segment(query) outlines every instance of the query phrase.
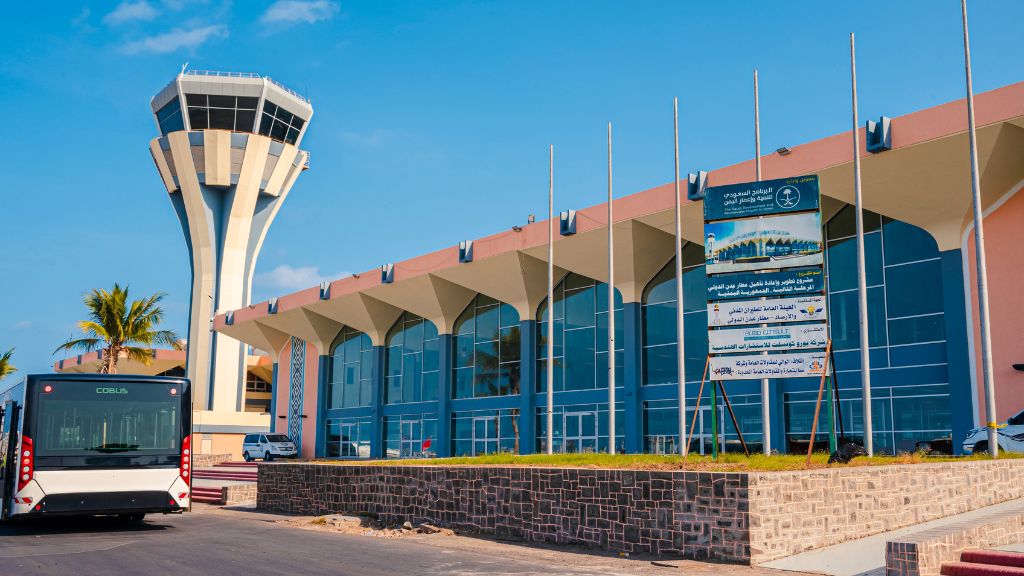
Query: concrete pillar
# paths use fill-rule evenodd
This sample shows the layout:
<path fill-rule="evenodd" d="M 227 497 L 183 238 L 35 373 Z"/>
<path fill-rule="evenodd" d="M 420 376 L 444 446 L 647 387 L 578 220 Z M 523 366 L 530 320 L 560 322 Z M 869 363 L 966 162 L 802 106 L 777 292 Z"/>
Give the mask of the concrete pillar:
<path fill-rule="evenodd" d="M 453 370 L 453 336 L 449 334 L 440 334 L 439 339 L 439 365 L 440 371 L 439 376 L 437 410 L 438 425 L 435 451 L 438 457 L 450 457 L 452 447 L 451 434 L 451 426 L 452 422 L 451 409 Z"/>
<path fill-rule="evenodd" d="M 624 357 L 623 396 L 625 416 L 624 428 L 626 453 L 640 453 L 644 450 L 643 427 L 643 409 L 641 397 L 642 373 L 641 359 L 642 351 L 642 306 L 639 302 L 623 303 L 623 339 Z"/>
<path fill-rule="evenodd" d="M 537 324 L 535 320 L 522 320 L 520 324 L 520 368 L 519 423 L 519 454 L 533 454 L 536 447 L 536 390 L 537 380 L 536 376 L 537 356 Z"/>
<path fill-rule="evenodd" d="M 950 405 L 952 420 L 952 435 L 954 454 L 962 454 L 962 442 L 969 430 L 975 426 L 976 410 L 974 387 L 972 381 L 970 358 L 971 351 L 966 334 L 974 328 L 967 323 L 966 308 L 965 279 L 963 273 L 963 254 L 959 248 L 940 252 L 941 262 L 942 286 L 948 378 L 950 389 Z"/>
<path fill-rule="evenodd" d="M 316 430 L 315 435 L 316 439 L 315 450 L 316 457 L 321 458 L 326 457 L 326 416 L 328 389 L 331 378 L 330 372 L 331 364 L 331 357 L 321 353 L 318 358 L 317 390 L 316 411 L 315 419 L 316 423 Z"/>
<path fill-rule="evenodd" d="M 373 391 L 371 405 L 372 436 L 371 441 L 371 458 L 377 459 L 383 458 L 386 453 L 384 447 L 384 432 L 383 411 L 385 388 L 385 346 L 373 346 L 373 356 L 371 374 Z"/>

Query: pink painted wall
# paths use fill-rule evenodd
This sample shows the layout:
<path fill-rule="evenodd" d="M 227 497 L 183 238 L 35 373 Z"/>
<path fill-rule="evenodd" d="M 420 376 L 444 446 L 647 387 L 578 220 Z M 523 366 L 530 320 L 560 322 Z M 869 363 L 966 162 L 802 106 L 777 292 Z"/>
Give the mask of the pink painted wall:
<path fill-rule="evenodd" d="M 1024 191 L 1019 191 L 984 219 L 984 226 L 989 292 L 993 369 L 996 386 L 996 419 L 1000 423 L 1024 408 L 1024 373 L 1012 369 L 1013 363 L 1024 363 L 1024 243 L 1020 230 L 1024 222 Z M 977 371 L 979 420 L 983 425 L 986 421 L 977 292 L 976 255 L 973 228 L 967 240 L 969 259 L 971 310 L 974 322 L 974 344 Z"/>

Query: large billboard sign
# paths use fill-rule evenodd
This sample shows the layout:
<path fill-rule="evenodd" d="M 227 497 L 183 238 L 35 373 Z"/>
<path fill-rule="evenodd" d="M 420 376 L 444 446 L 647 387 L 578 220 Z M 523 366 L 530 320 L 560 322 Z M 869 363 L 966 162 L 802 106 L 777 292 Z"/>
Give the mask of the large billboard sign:
<path fill-rule="evenodd" d="M 704 220 L 710 221 L 751 217 L 785 213 L 814 211 L 819 209 L 819 185 L 817 175 L 761 181 L 711 187 L 706 189 L 704 199 Z"/>
<path fill-rule="evenodd" d="M 712 222 L 705 224 L 705 257 L 707 274 L 787 268 L 819 265 L 823 264 L 821 219 L 818 211 L 748 219 Z"/>
<path fill-rule="evenodd" d="M 776 326 L 763 327 L 751 326 L 740 328 L 723 328 L 709 331 L 709 350 L 712 354 L 792 350 L 823 348 L 827 345 L 828 336 L 825 323 L 802 325 Z"/>
<path fill-rule="evenodd" d="M 822 268 L 817 268 L 761 273 L 747 272 L 707 277 L 707 300 L 737 299 L 742 298 L 746 299 L 772 296 L 788 296 L 809 293 L 820 293 L 824 291 L 824 274 Z"/>
<path fill-rule="evenodd" d="M 782 354 L 728 355 L 711 356 L 710 363 L 711 378 L 717 380 L 731 380 L 822 376 L 824 369 L 824 351 Z"/>
<path fill-rule="evenodd" d="M 781 298 L 769 300 L 733 301 L 710 302 L 707 306 L 709 327 L 724 327 L 768 323 L 784 323 L 827 320 L 826 302 L 823 294 L 797 297 Z"/>
<path fill-rule="evenodd" d="M 829 343 L 824 277 L 824 251 L 818 178 L 814 175 L 707 188 L 704 198 L 704 234 L 710 373 L 714 380 L 763 379 L 822 376 L 825 364 L 825 351 Z"/>

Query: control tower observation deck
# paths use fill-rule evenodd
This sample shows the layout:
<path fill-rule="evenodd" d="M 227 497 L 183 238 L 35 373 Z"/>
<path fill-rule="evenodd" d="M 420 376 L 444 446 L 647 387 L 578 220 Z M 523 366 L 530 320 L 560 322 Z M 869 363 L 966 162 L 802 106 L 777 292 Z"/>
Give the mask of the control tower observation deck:
<path fill-rule="evenodd" d="M 307 99 L 269 78 L 250 73 L 183 71 L 150 101 L 160 135 L 150 142 L 150 151 L 183 230 L 191 262 L 192 281 L 187 363 L 187 375 L 192 381 L 195 410 L 223 413 L 225 422 L 234 421 L 240 426 L 253 424 L 232 419 L 228 413 L 243 411 L 246 345 L 211 330 L 211 320 L 218 312 L 243 308 L 250 304 L 253 271 L 266 233 L 300 173 L 308 168 L 308 153 L 299 149 L 314 110 Z"/>

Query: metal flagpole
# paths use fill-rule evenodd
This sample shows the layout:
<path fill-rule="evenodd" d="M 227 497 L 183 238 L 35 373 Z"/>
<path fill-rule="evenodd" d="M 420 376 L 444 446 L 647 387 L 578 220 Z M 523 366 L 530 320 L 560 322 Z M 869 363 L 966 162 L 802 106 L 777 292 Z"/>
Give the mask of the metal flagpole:
<path fill-rule="evenodd" d="M 673 103 L 674 112 L 675 194 L 674 200 L 675 208 L 675 265 L 677 316 L 677 338 L 678 412 L 680 452 L 683 457 L 687 456 L 688 450 L 688 443 L 686 433 L 685 359 L 684 352 L 684 317 L 683 294 L 681 214 L 679 151 L 678 120 L 678 98 L 674 98 Z"/>
<path fill-rule="evenodd" d="M 771 455 L 771 430 L 770 393 L 769 378 L 761 379 L 761 387 L 763 435 L 762 443 L 764 455 Z M 762 180 L 760 145 L 759 99 L 758 72 L 755 68 L 753 75 L 754 87 L 754 114 L 755 136 L 755 174 L 757 182 Z M 767 351 L 762 354 L 767 356 Z"/>
<path fill-rule="evenodd" d="M 983 370 L 985 393 L 989 451 L 992 458 L 997 458 L 999 453 L 997 430 L 993 367 L 991 353 L 990 314 L 989 309 L 987 279 L 987 266 L 985 253 L 980 178 L 978 168 L 978 163 L 972 75 L 966 0 L 961 0 L 967 98 L 967 103 L 971 166 L 976 264 Z"/>
<path fill-rule="evenodd" d="M 613 206 L 612 201 L 613 194 L 612 181 L 612 125 L 609 121 L 608 126 L 608 198 L 607 203 L 608 209 L 608 317 L 608 381 L 609 421 L 609 454 L 616 454 L 615 439 L 616 420 L 615 409 L 616 396 L 615 387 L 616 382 L 615 373 L 615 319 L 614 315 L 615 303 L 614 260 Z"/>
<path fill-rule="evenodd" d="M 553 454 L 553 419 L 554 339 L 554 266 L 553 261 L 554 253 L 553 244 L 555 223 L 553 209 L 553 145 L 549 145 L 549 201 L 548 254 L 547 301 L 547 352 L 546 371 L 547 379 L 546 394 L 547 398 L 546 415 L 546 448 L 547 454 Z"/>
<path fill-rule="evenodd" d="M 855 37 L 851 32 L 850 39 L 851 83 L 852 87 L 853 155 L 855 200 L 857 260 L 858 298 L 861 359 L 861 371 L 863 406 L 864 436 L 864 447 L 869 457 L 874 455 L 873 444 L 870 362 L 869 333 L 864 243 L 863 208 L 861 173 L 859 127 L 855 51 Z"/>

